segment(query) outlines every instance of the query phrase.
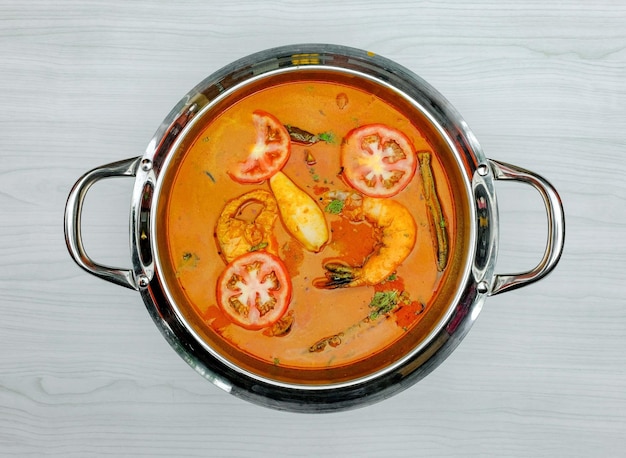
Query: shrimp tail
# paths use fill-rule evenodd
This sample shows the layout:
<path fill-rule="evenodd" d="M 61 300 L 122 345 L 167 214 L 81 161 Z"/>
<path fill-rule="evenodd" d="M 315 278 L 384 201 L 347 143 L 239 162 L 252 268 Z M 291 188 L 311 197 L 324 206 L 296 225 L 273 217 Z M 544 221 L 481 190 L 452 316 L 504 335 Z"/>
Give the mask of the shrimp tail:
<path fill-rule="evenodd" d="M 325 278 L 316 279 L 313 283 L 315 287 L 322 289 L 333 289 L 345 287 L 356 286 L 360 283 L 359 278 L 360 268 L 351 266 L 340 262 L 329 262 L 324 264 L 325 274 Z"/>

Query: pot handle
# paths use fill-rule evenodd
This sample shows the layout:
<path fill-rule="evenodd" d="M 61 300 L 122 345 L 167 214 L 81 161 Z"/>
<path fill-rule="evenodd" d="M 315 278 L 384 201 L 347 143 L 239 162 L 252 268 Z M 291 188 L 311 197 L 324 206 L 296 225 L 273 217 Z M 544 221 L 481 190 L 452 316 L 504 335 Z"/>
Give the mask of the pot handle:
<path fill-rule="evenodd" d="M 565 222 L 563 206 L 560 197 L 552 185 L 542 177 L 530 171 L 508 164 L 489 159 L 489 163 L 494 174 L 496 180 L 512 180 L 529 184 L 537 190 L 543 199 L 547 213 L 548 233 L 546 248 L 542 259 L 535 268 L 527 272 L 512 274 L 496 274 L 489 292 L 489 296 L 521 287 L 539 280 L 551 272 L 558 262 L 563 251 L 565 230 Z"/>
<path fill-rule="evenodd" d="M 111 267 L 96 263 L 87 255 L 82 241 L 81 222 L 82 209 L 85 197 L 90 187 L 96 182 L 106 178 L 119 177 L 134 177 L 142 157 L 137 157 L 100 166 L 88 172 L 79 179 L 70 192 L 66 205 L 64 218 L 65 238 L 69 253 L 77 264 L 88 272 L 103 279 L 135 290 L 139 289 L 133 270 Z"/>

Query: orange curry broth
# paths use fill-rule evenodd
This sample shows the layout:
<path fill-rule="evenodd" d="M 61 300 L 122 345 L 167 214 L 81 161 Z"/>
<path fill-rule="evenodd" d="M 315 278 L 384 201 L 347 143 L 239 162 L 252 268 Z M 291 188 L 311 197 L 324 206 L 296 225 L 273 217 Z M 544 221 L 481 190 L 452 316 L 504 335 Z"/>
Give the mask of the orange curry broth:
<path fill-rule="evenodd" d="M 291 157 L 282 171 L 315 199 L 327 189 L 350 190 L 340 177 L 339 153 L 342 137 L 353 128 L 370 123 L 384 123 L 406 133 L 416 151 L 429 151 L 438 194 L 450 236 L 455 230 L 454 209 L 450 187 L 436 154 L 417 128 L 401 113 L 378 97 L 355 88 L 328 82 L 303 81 L 279 84 L 251 94 L 225 109 L 203 127 L 180 161 L 167 201 L 166 224 L 170 266 L 185 297 L 204 324 L 228 342 L 254 357 L 272 364 L 296 368 L 314 368 L 335 367 L 361 360 L 385 348 L 398 339 L 425 315 L 443 277 L 437 270 L 429 219 L 423 194 L 419 167 L 409 186 L 392 198 L 407 206 L 417 223 L 417 240 L 411 254 L 397 269 L 398 285 L 405 288 L 414 304 L 368 322 L 362 321 L 372 312 L 369 303 L 378 287 L 368 286 L 323 290 L 312 286 L 313 280 L 324 276 L 323 263 L 329 259 L 341 258 L 352 264 L 360 264 L 373 248 L 375 240 L 372 228 L 366 223 L 351 223 L 339 216 L 324 212 L 331 231 L 331 240 L 320 253 L 310 253 L 286 233 L 279 216 L 274 228 L 279 244 L 279 255 L 284 261 L 291 276 L 293 291 L 290 307 L 295 319 L 290 332 L 280 337 L 264 335 L 263 331 L 249 331 L 231 323 L 218 307 L 216 299 L 216 280 L 225 267 L 225 261 L 220 257 L 214 231 L 218 217 L 228 201 L 257 188 L 270 190 L 267 182 L 255 185 L 235 183 L 225 170 L 245 157 L 254 141 L 253 111 L 261 109 L 274 115 L 284 124 L 295 126 L 313 133 L 332 132 L 334 141 L 305 146 L 292 143 Z M 321 339 L 343 332 L 340 345 L 311 353 L 308 349 Z M 316 164 L 307 166 L 305 149 L 314 156 Z M 454 244 L 455 237 L 449 236 L 450 243 Z"/>

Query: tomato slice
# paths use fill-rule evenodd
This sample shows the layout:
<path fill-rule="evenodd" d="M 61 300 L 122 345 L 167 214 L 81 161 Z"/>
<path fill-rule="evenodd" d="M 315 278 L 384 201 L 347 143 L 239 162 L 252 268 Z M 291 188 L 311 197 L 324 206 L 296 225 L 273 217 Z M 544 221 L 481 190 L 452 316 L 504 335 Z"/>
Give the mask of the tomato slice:
<path fill-rule="evenodd" d="M 383 124 L 369 124 L 351 130 L 346 136 L 342 144 L 340 157 L 343 174 L 349 185 L 361 193 L 371 197 L 387 197 L 394 196 L 405 188 L 414 176 L 417 165 L 416 153 L 408 137 L 400 131 Z"/>
<path fill-rule="evenodd" d="M 218 304 L 224 313 L 236 324 L 247 329 L 256 330 L 273 325 L 285 314 L 289 306 L 292 288 L 291 281 L 284 264 L 278 257 L 263 251 L 255 251 L 240 256 L 232 261 L 220 275 L 217 285 L 217 296 Z"/>
<path fill-rule="evenodd" d="M 248 156 L 245 161 L 239 163 L 227 173 L 236 181 L 242 183 L 260 183 L 266 180 L 282 169 L 289 158 L 290 152 L 290 137 L 288 131 L 276 117 L 264 111 L 256 110 L 252 115 L 256 134 L 254 143 L 251 147 Z"/>

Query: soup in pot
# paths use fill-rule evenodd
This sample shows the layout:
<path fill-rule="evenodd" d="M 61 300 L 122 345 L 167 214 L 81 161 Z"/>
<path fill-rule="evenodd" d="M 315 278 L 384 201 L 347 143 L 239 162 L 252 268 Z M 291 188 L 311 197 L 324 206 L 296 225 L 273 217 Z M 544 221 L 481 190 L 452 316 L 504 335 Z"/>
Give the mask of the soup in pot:
<path fill-rule="evenodd" d="M 419 344 L 443 319 L 458 283 L 466 241 L 467 197 L 454 194 L 459 180 L 449 147 L 416 106 L 389 88 L 354 76 L 319 70 L 267 77 L 228 94 L 197 115 L 170 162 L 159 199 L 156 235 L 162 281 L 182 318 L 218 357 L 260 376 L 292 382 L 327 383 L 367 375 L 399 360 Z"/>

